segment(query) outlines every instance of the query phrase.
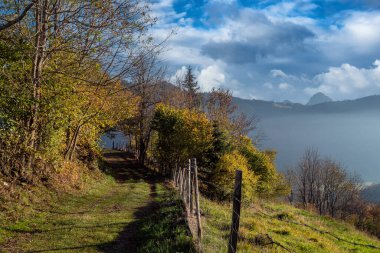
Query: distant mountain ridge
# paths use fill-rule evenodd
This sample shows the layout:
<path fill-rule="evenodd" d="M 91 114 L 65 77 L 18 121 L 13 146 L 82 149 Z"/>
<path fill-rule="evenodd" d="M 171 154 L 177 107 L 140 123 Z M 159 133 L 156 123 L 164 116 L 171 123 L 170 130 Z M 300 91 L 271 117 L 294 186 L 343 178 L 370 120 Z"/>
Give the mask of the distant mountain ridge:
<path fill-rule="evenodd" d="M 264 139 L 261 144 L 261 148 L 269 148 L 274 149 L 278 152 L 276 163 L 280 171 L 296 165 L 306 148 L 310 147 L 317 148 L 323 156 L 327 156 L 340 162 L 350 171 L 355 172 L 361 176 L 365 182 L 380 183 L 380 166 L 377 153 L 380 149 L 380 95 L 373 95 L 353 100 L 323 102 L 313 105 L 304 105 L 299 103 L 279 102 L 243 99 L 234 97 L 233 100 L 238 107 L 240 112 L 244 112 L 248 116 L 259 118 L 259 131 L 263 133 Z M 250 133 L 251 138 L 255 137 L 258 131 Z"/>
<path fill-rule="evenodd" d="M 307 104 L 308 105 L 314 105 L 328 102 L 332 102 L 333 101 L 332 99 L 321 92 L 317 92 L 319 93 L 314 94 L 310 99 Z"/>
<path fill-rule="evenodd" d="M 380 95 L 373 95 L 353 100 L 335 101 L 324 102 L 313 105 L 304 105 L 299 103 L 279 102 L 260 100 L 251 100 L 234 97 L 234 102 L 238 105 L 240 110 L 250 115 L 255 115 L 262 118 L 283 115 L 281 116 L 297 114 L 330 113 L 347 113 L 365 111 L 380 111 Z"/>
<path fill-rule="evenodd" d="M 380 184 L 376 184 L 367 187 L 362 190 L 362 196 L 367 200 L 373 203 L 380 203 Z"/>

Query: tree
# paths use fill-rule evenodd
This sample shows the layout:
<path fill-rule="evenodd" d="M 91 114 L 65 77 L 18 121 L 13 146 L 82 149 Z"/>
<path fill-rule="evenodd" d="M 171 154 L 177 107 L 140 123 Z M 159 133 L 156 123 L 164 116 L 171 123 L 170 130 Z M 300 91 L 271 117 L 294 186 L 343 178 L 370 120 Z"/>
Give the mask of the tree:
<path fill-rule="evenodd" d="M 350 203 L 354 203 L 358 199 L 361 186 L 360 181 L 356 176 L 349 175 L 340 164 L 330 159 L 322 159 L 319 155 L 317 150 L 313 149 L 307 149 L 304 154 L 297 167 L 289 172 L 293 188 L 296 190 L 296 197 L 303 203 L 304 207 L 313 206 L 316 208 L 321 215 L 328 214 L 334 217 L 343 217 L 349 213 L 351 208 Z"/>
<path fill-rule="evenodd" d="M 232 91 L 220 88 L 216 89 L 214 87 L 208 95 L 208 98 L 206 104 L 207 114 L 210 119 L 226 129 L 229 129 L 231 123 L 230 118 L 232 114 L 236 111 L 237 107 L 233 102 Z"/>
<path fill-rule="evenodd" d="M 9 127 L 1 129 L 1 146 L 7 149 L 14 145 L 21 151 L 13 152 L 0 152 L 0 161 L 16 160 L 12 163 L 6 162 L 8 166 L 18 178 L 40 173 L 34 161 L 41 160 L 50 164 L 57 164 L 62 157 L 72 161 L 78 151 L 95 151 L 97 139 L 103 130 L 115 124 L 118 121 L 132 116 L 133 110 L 131 103 L 136 101 L 121 83 L 122 80 L 132 81 L 144 56 L 156 54 L 157 46 L 147 33 L 148 29 L 156 20 L 149 16 L 149 8 L 140 0 L 119 1 L 115 0 L 97 1 L 33 0 L 35 1 L 5 1 L 1 6 L 6 30 L 0 31 L 0 52 L 8 52 L 0 55 L 3 69 L 0 73 L 0 90 L 7 91 L 0 99 L 0 105 L 15 105 L 17 109 L 6 106 L 0 109 L 0 121 Z M 33 3 L 29 10 L 29 3 Z"/>
<path fill-rule="evenodd" d="M 282 175 L 277 171 L 274 163 L 276 155 L 276 151 L 270 150 L 260 151 L 254 146 L 252 141 L 249 137 L 245 136 L 241 136 L 237 142 L 238 142 L 237 148 L 242 155 L 244 155 L 248 162 L 249 168 L 258 178 L 256 188 L 256 192 L 260 195 L 264 197 L 270 197 L 274 196 L 285 195 L 289 193 L 289 189 L 288 185 Z"/>
<path fill-rule="evenodd" d="M 137 96 L 139 97 L 138 108 L 138 112 L 136 116 L 128 122 L 127 121 L 124 129 L 129 128 L 128 132 L 133 135 L 136 142 L 136 148 L 138 152 L 139 163 L 144 164 L 147 154 L 147 150 L 150 142 L 152 129 L 151 127 L 151 123 L 154 113 L 155 105 L 160 102 L 161 99 L 159 94 L 160 84 L 163 82 L 164 68 L 159 66 L 156 62 L 156 55 L 147 55 L 138 65 L 137 72 L 129 89 Z"/>
<path fill-rule="evenodd" d="M 243 177 L 242 188 L 243 198 L 244 202 L 249 203 L 252 201 L 255 193 L 255 188 L 258 177 L 249 169 L 249 165 L 247 159 L 236 150 L 229 153 L 222 155 L 216 166 L 215 173 L 213 177 L 213 181 L 217 188 L 217 192 L 216 196 L 220 199 L 227 199 L 231 197 L 233 192 L 233 179 L 235 175 L 235 171 L 238 169 L 243 172 Z"/>
<path fill-rule="evenodd" d="M 201 105 L 201 97 L 199 93 L 199 87 L 195 77 L 191 66 L 188 66 L 185 75 L 180 83 L 181 87 L 186 93 L 187 107 L 190 109 L 195 109 L 199 110 Z"/>
<path fill-rule="evenodd" d="M 173 168 L 174 164 L 179 164 L 187 162 L 189 158 L 195 158 L 199 161 L 203 161 L 203 155 L 210 147 L 212 140 L 212 127 L 211 123 L 203 113 L 197 111 L 186 109 L 178 109 L 161 104 L 156 108 L 153 120 L 152 121 L 152 128 L 158 136 L 155 142 L 155 157 L 157 161 L 159 161 L 163 168 Z"/>
<path fill-rule="evenodd" d="M 232 93 L 230 90 L 221 88 L 216 89 L 214 87 L 208 95 L 206 105 L 206 111 L 209 118 L 231 133 L 235 138 L 233 139 L 238 140 L 242 136 L 248 135 L 253 130 L 257 129 L 258 119 L 253 117 L 249 118 L 243 112 L 239 113 L 236 113 L 237 107 L 234 103 Z M 257 135 L 256 144 L 259 140 L 260 135 Z"/>

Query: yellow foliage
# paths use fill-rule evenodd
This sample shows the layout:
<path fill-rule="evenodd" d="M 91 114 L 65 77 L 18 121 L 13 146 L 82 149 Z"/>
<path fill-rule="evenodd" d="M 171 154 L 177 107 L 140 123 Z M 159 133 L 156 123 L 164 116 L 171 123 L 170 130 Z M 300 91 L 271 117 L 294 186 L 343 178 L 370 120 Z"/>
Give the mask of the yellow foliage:
<path fill-rule="evenodd" d="M 159 160 L 164 163 L 177 162 L 183 162 L 192 157 L 200 158 L 205 151 L 209 148 L 212 142 L 212 126 L 205 114 L 197 111 L 186 109 L 178 109 L 161 104 L 157 106 L 153 122 L 153 128 L 158 134 L 156 142 L 156 155 Z"/>
<path fill-rule="evenodd" d="M 243 182 L 242 183 L 242 199 L 244 202 L 248 202 L 252 200 L 254 195 L 255 187 L 256 181 L 257 183 L 257 178 L 252 171 L 249 170 L 249 165 L 247 159 L 237 151 L 235 151 L 223 155 L 220 159 L 216 166 L 215 174 L 213 180 L 222 196 L 220 197 L 228 197 L 233 193 L 234 185 L 235 171 L 238 169 L 242 171 Z"/>

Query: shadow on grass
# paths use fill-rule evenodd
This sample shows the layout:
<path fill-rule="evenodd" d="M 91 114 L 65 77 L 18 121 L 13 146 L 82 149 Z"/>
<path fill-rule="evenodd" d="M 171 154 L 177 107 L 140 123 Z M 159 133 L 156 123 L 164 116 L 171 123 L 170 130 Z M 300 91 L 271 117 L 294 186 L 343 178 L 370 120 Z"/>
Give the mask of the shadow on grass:
<path fill-rule="evenodd" d="M 34 250 L 28 252 L 44 252 L 65 251 L 74 252 L 77 250 L 82 252 L 85 248 L 92 248 L 101 252 L 107 253 L 130 252 L 195 252 L 190 232 L 183 217 L 184 210 L 181 201 L 175 193 L 170 189 L 159 194 L 157 191 L 157 183 L 164 184 L 164 179 L 145 167 L 141 166 L 126 153 L 118 152 L 105 153 L 107 169 L 106 173 L 114 177 L 120 183 L 124 183 L 134 181 L 144 181 L 150 185 L 150 191 L 149 195 L 151 200 L 146 205 L 136 209 L 133 215 L 135 219 L 133 222 L 125 223 L 117 223 L 101 224 L 94 226 L 67 226 L 50 230 L 20 231 L 13 230 L 13 232 L 28 233 L 40 233 L 70 229 L 86 229 L 100 227 L 108 227 L 114 225 L 126 225 L 114 241 L 101 244 L 96 244 L 80 245 L 76 246 Z"/>
<path fill-rule="evenodd" d="M 135 221 L 128 224 L 119 235 L 115 241 L 98 246 L 98 249 L 105 253 L 130 252 L 195 252 L 190 232 L 184 219 L 182 203 L 172 190 L 167 191 L 161 195 L 157 194 L 156 183 L 164 183 L 164 179 L 145 167 L 143 167 L 129 157 L 128 154 L 121 154 L 124 160 L 124 164 L 121 160 L 120 153 L 107 153 L 105 156 L 109 162 L 108 164 L 110 174 L 120 182 L 131 180 L 143 180 L 150 184 L 150 192 L 151 202 L 147 205 L 138 209 L 134 214 Z M 128 170 L 123 169 L 123 165 L 125 166 L 126 161 L 128 164 Z"/>
<path fill-rule="evenodd" d="M 152 183 L 163 182 L 165 179 L 158 174 L 142 165 L 129 154 L 125 152 L 112 151 L 103 154 L 104 158 L 106 159 L 104 172 L 109 175 L 113 177 L 120 183 L 134 181 L 140 181 L 142 180 L 148 183 Z"/>
<path fill-rule="evenodd" d="M 172 191 L 169 191 L 164 194 L 155 198 L 151 203 L 135 212 L 136 221 L 127 225 L 115 241 L 99 246 L 99 250 L 106 253 L 129 252 L 160 252 L 164 253 L 179 252 L 195 252 L 194 246 L 190 232 L 183 217 L 183 210 L 182 203 Z"/>

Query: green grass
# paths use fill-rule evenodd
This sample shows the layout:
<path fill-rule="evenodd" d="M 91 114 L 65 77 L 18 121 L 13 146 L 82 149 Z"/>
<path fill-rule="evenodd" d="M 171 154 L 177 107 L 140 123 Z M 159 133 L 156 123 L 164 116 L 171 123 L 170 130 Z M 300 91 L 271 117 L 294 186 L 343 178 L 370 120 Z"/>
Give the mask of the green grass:
<path fill-rule="evenodd" d="M 141 228 L 138 235 L 142 238 L 138 246 L 138 252 L 144 253 L 149 252 L 160 252 L 164 253 L 177 252 L 195 252 L 194 245 L 190 233 L 187 228 L 184 217 L 182 202 L 179 198 L 177 198 L 173 192 L 166 193 L 157 198 L 160 207 L 156 213 L 141 221 Z"/>
<path fill-rule="evenodd" d="M 314 252 L 336 253 L 351 252 L 370 253 L 380 252 L 379 248 L 374 248 L 351 244 L 353 243 L 374 245 L 380 248 L 380 241 L 375 238 L 357 230 L 352 226 L 346 223 L 326 217 L 321 217 L 315 214 L 285 204 L 267 203 L 256 204 L 256 208 L 242 208 L 241 215 L 238 246 L 238 252 L 295 252 L 299 253 Z M 204 214 L 203 218 L 204 236 L 202 242 L 204 252 L 227 252 L 228 238 L 230 232 L 231 214 L 232 206 L 227 204 L 218 203 L 202 198 L 201 205 Z M 268 238 L 267 235 L 277 244 L 262 245 L 271 242 Z M 282 245 L 290 251 L 288 251 L 280 246 L 278 244 Z M 339 237 L 340 239 L 334 238 L 332 235 Z M 323 232 L 330 232 L 330 234 Z"/>
<path fill-rule="evenodd" d="M 144 252 L 192 252 L 193 244 L 186 225 L 182 217 L 183 209 L 177 195 L 161 181 L 151 182 L 143 178 L 139 179 L 135 177 L 121 182 L 110 176 L 105 176 L 102 180 L 98 181 L 88 189 L 78 194 L 67 194 L 50 198 L 49 203 L 43 203 L 29 207 L 27 212 L 15 206 L 14 210 L 24 214 L 16 220 L 0 212 L 0 252 L 127 252 L 133 248 L 139 247 Z"/>

